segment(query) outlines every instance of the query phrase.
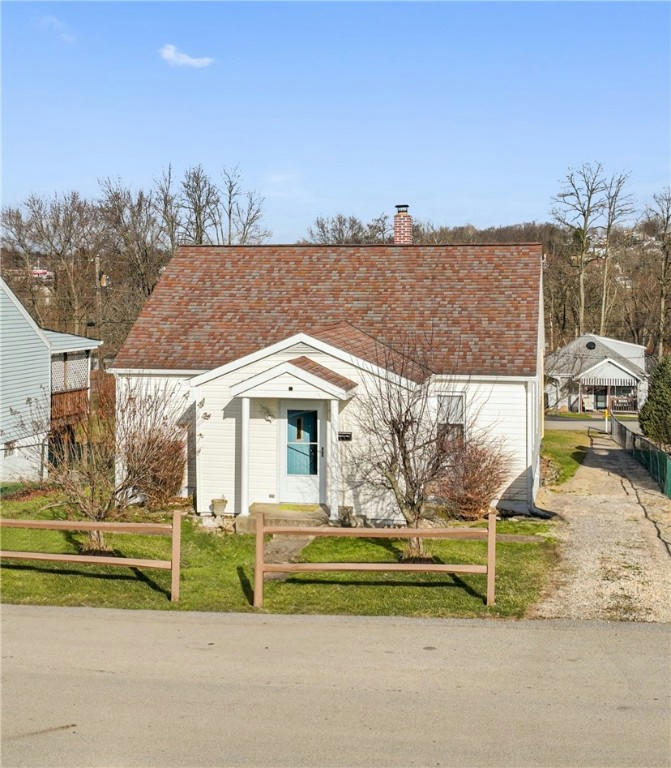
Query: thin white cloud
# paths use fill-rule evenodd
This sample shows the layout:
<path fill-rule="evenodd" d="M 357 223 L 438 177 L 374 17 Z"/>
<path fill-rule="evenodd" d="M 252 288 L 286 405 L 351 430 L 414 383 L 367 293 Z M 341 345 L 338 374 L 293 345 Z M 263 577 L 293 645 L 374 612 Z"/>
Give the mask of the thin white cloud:
<path fill-rule="evenodd" d="M 195 68 L 202 68 L 207 67 L 214 63 L 214 59 L 210 57 L 192 57 L 178 50 L 176 46 L 172 44 L 166 44 L 158 50 L 160 57 L 174 66 L 183 66 Z"/>
<path fill-rule="evenodd" d="M 40 18 L 40 25 L 45 28 L 53 32 L 64 42 L 70 44 L 75 42 L 75 36 L 69 26 L 64 22 L 55 16 L 51 15 L 47 15 Z"/>
<path fill-rule="evenodd" d="M 263 179 L 262 187 L 262 191 L 265 197 L 293 199 L 299 198 L 305 195 L 307 191 L 306 186 L 302 178 L 298 173 L 291 171 L 288 172 L 281 171 L 271 173 Z"/>

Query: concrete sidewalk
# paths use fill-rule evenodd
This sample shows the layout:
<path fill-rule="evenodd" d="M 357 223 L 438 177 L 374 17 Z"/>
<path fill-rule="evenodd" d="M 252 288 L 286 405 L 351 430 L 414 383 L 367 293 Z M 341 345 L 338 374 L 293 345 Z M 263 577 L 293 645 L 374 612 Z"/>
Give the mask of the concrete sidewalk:
<path fill-rule="evenodd" d="M 129 611 L 3 605 L 2 766 L 18 766 L 412 766 L 668 766 L 670 759 L 670 633 L 668 625 L 554 621 L 436 620 Z"/>

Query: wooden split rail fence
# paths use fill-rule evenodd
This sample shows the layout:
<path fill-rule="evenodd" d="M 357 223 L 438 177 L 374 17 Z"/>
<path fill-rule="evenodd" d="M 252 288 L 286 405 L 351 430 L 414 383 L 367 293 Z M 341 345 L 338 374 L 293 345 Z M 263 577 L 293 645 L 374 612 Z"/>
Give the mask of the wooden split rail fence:
<path fill-rule="evenodd" d="M 486 605 L 493 605 L 495 600 L 496 530 L 496 513 L 488 514 L 488 524 L 486 529 L 461 528 L 404 528 L 400 529 L 376 528 L 303 527 L 287 526 L 266 526 L 262 513 L 258 515 L 256 521 L 256 540 L 254 582 L 254 607 L 263 607 L 264 578 L 266 573 L 330 572 L 391 572 L 460 573 L 487 574 Z M 487 565 L 472 564 L 406 563 L 267 563 L 264 558 L 264 535 L 279 535 L 350 538 L 381 538 L 396 539 L 401 538 L 474 539 L 487 541 Z"/>
<path fill-rule="evenodd" d="M 6 550 L 0 551 L 0 558 L 39 561 L 48 561 L 141 568 L 151 568 L 171 571 L 171 602 L 178 602 L 179 596 L 181 534 L 181 515 L 179 510 L 173 511 L 172 523 L 120 523 L 112 522 L 0 519 L 0 528 L 16 528 L 70 531 L 97 531 L 113 533 L 133 533 L 137 535 L 160 535 L 171 536 L 171 560 L 161 560 L 108 556 L 44 553 L 40 552 L 29 552 Z"/>

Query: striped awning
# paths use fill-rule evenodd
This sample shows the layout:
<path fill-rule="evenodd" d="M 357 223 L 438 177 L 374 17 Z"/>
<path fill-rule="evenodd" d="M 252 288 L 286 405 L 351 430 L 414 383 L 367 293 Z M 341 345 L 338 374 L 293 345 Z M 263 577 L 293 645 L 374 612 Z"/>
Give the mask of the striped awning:
<path fill-rule="evenodd" d="M 581 384 L 591 386 L 611 386 L 632 387 L 636 387 L 638 383 L 637 379 L 632 377 L 620 378 L 605 378 L 597 377 L 593 378 L 589 377 L 588 378 L 580 379 Z"/>

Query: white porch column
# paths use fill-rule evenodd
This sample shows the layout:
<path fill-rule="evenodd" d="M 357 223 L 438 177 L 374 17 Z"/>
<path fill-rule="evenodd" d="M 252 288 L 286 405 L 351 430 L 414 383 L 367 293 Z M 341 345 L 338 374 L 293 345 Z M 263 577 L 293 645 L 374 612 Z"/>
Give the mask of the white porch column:
<path fill-rule="evenodd" d="M 241 397 L 241 404 L 242 408 L 241 417 L 241 446 L 240 469 L 241 473 L 240 482 L 240 514 L 244 516 L 249 515 L 249 429 L 250 401 L 249 397 Z"/>
<path fill-rule="evenodd" d="M 339 415 L 339 401 L 336 399 L 330 399 L 330 408 L 328 436 L 328 466 L 329 470 L 328 477 L 328 495 L 331 520 L 337 520 L 338 516 L 340 476 L 338 441 Z"/>

